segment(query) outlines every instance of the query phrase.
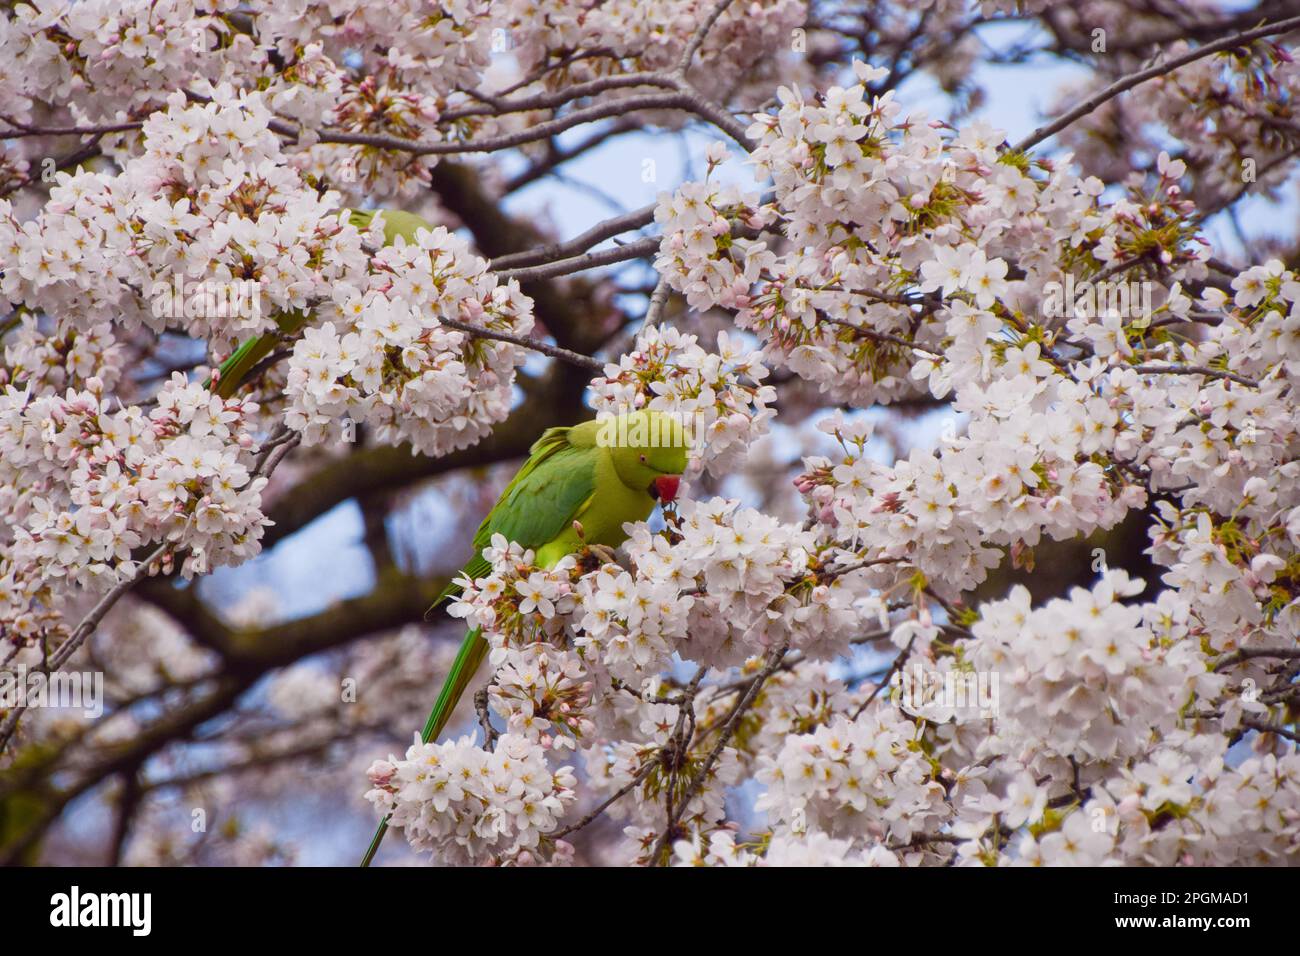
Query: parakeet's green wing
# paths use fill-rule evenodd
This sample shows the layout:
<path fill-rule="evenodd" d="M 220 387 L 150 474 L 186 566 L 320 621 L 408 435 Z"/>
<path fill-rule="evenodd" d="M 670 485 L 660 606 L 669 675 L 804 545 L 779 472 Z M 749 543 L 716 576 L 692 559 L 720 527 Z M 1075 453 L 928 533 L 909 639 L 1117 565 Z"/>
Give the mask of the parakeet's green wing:
<path fill-rule="evenodd" d="M 597 449 L 593 447 L 574 447 L 568 440 L 569 428 L 549 428 L 532 447 L 530 456 L 480 526 L 473 540 L 473 554 L 461 573 L 471 578 L 483 577 L 491 568 L 481 551 L 490 545 L 493 534 L 498 534 L 527 548 L 537 549 L 556 537 L 572 522 L 595 491 Z M 453 583 L 438 598 L 433 607 L 461 590 Z"/>

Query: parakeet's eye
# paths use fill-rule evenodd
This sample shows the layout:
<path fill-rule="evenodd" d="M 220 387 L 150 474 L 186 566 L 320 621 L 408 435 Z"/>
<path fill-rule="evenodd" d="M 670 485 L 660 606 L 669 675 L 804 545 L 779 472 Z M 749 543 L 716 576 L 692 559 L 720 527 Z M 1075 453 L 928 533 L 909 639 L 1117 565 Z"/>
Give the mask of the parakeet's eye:
<path fill-rule="evenodd" d="M 647 461 L 647 456 L 644 454 L 640 454 L 639 459 L 641 463 L 646 463 Z"/>

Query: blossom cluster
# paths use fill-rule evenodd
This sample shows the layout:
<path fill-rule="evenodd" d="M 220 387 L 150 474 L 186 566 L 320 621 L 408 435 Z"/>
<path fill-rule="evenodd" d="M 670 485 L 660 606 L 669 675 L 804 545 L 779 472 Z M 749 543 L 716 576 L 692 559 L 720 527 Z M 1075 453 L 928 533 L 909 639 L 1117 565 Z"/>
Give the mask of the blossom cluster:
<path fill-rule="evenodd" d="M 1193 209 L 1177 189 L 1178 165 L 1162 158 L 1157 201 L 1124 200 L 1101 207 L 1102 181 L 1078 176 L 1066 165 L 998 150 L 1005 134 L 979 122 L 945 138 L 940 125 L 917 113 L 904 116 L 892 92 L 873 97 L 867 89 L 886 73 L 857 62 L 858 84 L 831 88 L 813 102 L 796 89 L 782 88 L 777 114 L 758 114 L 748 133 L 759 141 L 752 158 L 757 177 L 772 177 L 774 197 L 760 208 L 736 187 L 689 183 L 661 201 L 656 214 L 665 229 L 658 267 L 696 309 L 718 306 L 735 310 L 737 325 L 761 333 L 767 358 L 814 382 L 830 396 L 861 405 L 913 397 L 917 379 L 928 378 L 931 391 L 940 398 L 961 382 L 987 376 L 1008 338 L 1016 345 L 1050 345 L 1065 337 L 1062 318 L 1050 316 L 1051 286 L 1076 271 L 1087 274 L 1124 259 L 1159 235 L 1161 260 L 1172 267 L 1153 299 L 1153 310 L 1166 313 L 1178 299 L 1177 283 L 1204 276 L 1205 248 L 1185 241 L 1192 230 L 1170 228 Z M 1031 316 L 1042 327 L 1036 338 L 1028 338 L 1014 315 Z M 759 239 L 732 239 L 732 232 L 759 229 Z M 1024 277 L 1010 278 L 1007 263 L 1016 262 Z"/>
<path fill-rule="evenodd" d="M 535 567 L 533 553 L 496 535 L 484 553 L 492 572 L 476 580 L 462 579 L 463 592 L 450 613 L 483 630 L 495 675 L 489 683 L 491 705 L 513 733 L 524 735 L 545 749 L 581 747 L 594 788 L 614 790 L 640 780 L 626 835 L 631 852 L 649 858 L 655 842 L 656 797 L 667 788 L 685 787 L 691 771 L 707 775 L 709 782 L 682 808 L 686 820 L 696 827 L 715 827 L 724 820 L 724 788 L 739 779 L 741 754 L 727 747 L 706 767 L 707 746 L 697 740 L 664 772 L 654 771 L 662 751 L 682 746 L 675 738 L 682 710 L 658 676 L 678 653 L 709 667 L 727 669 L 788 643 L 809 657 L 832 657 L 847 650 L 852 633 L 882 616 L 863 569 L 846 567 L 817 550 L 813 534 L 720 498 L 706 503 L 685 502 L 663 533 L 636 527 L 626 549 L 631 570 L 612 562 L 589 566 L 587 557 L 567 557 L 548 570 Z M 789 698 L 786 721 L 793 722 L 803 703 Z M 611 751 L 593 741 L 622 739 Z"/>
<path fill-rule="evenodd" d="M 225 87 L 211 90 L 212 102 L 192 105 L 180 92 L 169 97 L 167 109 L 152 113 L 143 128 L 144 151 L 115 175 L 95 172 L 60 173 L 38 218 L 19 224 L 7 203 L 0 203 L 0 242 L 5 264 L 0 299 L 56 314 L 83 327 L 111 320 L 123 329 L 180 330 L 210 342 L 213 348 L 232 348 L 248 335 L 277 330 L 277 316 L 327 296 L 337 282 L 360 283 L 368 263 L 361 232 L 341 222 L 337 193 L 320 195 L 286 164 L 275 135 L 268 128 L 272 115 L 260 94 L 244 95 Z M 184 292 L 187 285 L 238 286 L 245 294 L 242 301 L 232 296 L 212 310 Z"/>
<path fill-rule="evenodd" d="M 592 736 L 595 728 L 587 713 L 591 700 L 592 686 L 578 654 L 538 641 L 520 648 L 507 648 L 490 687 L 490 698 L 493 709 L 505 719 L 507 731 L 538 741 L 543 748 L 575 748 L 578 741 Z"/>
<path fill-rule="evenodd" d="M 260 387 L 276 402 L 289 399 L 284 421 L 310 445 L 338 427 L 368 425 L 373 440 L 440 454 L 478 442 L 509 410 L 519 346 L 474 334 L 474 328 L 520 336 L 531 328 L 531 304 L 513 283 L 501 283 L 462 241 L 441 227 L 382 248 L 381 216 L 364 232 L 349 223 L 335 193 L 318 193 L 285 161 L 264 96 L 218 87 L 203 104 L 176 93 L 144 122 L 142 154 L 125 160 L 120 173 L 60 173 L 39 215 L 23 222 L 9 204 L 0 200 L 0 299 L 17 308 L 18 330 L 4 342 L 3 415 L 6 535 L 0 557 L 8 597 L 24 624 L 12 632 L 24 643 L 45 628 L 57 628 L 71 588 L 109 588 L 134 568 L 135 549 L 166 542 L 186 575 L 241 561 L 259 552 L 264 480 L 250 474 L 267 425 L 256 401 L 223 398 L 194 378 L 175 377 L 144 405 L 121 405 L 136 387 L 122 372 L 126 359 L 158 333 L 181 333 L 205 341 L 212 359 L 260 334 L 298 336 L 285 372 L 274 370 Z M 214 309 L 182 290 L 215 287 L 240 289 Z M 151 572 L 171 570 L 171 553 Z M 443 326 L 446 317 L 471 331 Z"/>
<path fill-rule="evenodd" d="M 643 71 L 668 70 L 675 66 L 694 30 L 710 13 L 714 4 L 707 0 L 582 0 L 573 3 L 560 0 L 518 0 L 504 5 L 510 21 L 502 32 L 526 70 L 534 69 L 557 51 L 576 49 L 606 49 L 612 58 L 629 69 Z M 721 12 L 698 52 L 698 70 L 724 71 L 729 75 L 748 71 L 790 49 L 792 36 L 805 22 L 809 8 L 805 0 L 760 0 L 742 5 L 733 5 Z"/>
<path fill-rule="evenodd" d="M 1016 586 L 1005 599 L 983 605 L 969 656 L 976 669 L 999 673 L 1001 706 L 996 731 L 997 745 L 1015 753 L 1032 749 L 1044 762 L 1072 759 L 1095 770 L 1146 754 L 1153 735 L 1166 736 L 1174 731 L 1182 708 L 1192 699 L 1215 700 L 1228 680 L 1212 672 L 1205 652 L 1193 642 L 1171 639 L 1178 635 L 1160 627 L 1161 622 L 1180 616 L 1179 597 L 1166 591 L 1155 604 L 1139 605 L 1121 603 L 1143 591 L 1143 582 L 1112 569 L 1091 590 L 1075 589 L 1067 599 L 1055 599 L 1039 608 L 1031 608 L 1028 590 Z"/>
<path fill-rule="evenodd" d="M 7 48 L 6 70 L 0 92 L 6 112 L 22 121 L 32 120 L 34 103 L 44 100 L 68 103 L 75 118 L 92 123 L 124 119 L 154 108 L 177 88 L 177 77 L 186 77 L 188 83 L 219 80 L 227 73 L 266 60 L 253 38 L 233 29 L 226 15 L 240 5 L 234 0 L 51 0 L 47 2 L 15 4 L 13 16 L 0 20 L 0 48 Z"/>
<path fill-rule="evenodd" d="M 664 229 L 664 235 L 655 264 L 656 271 L 684 296 L 691 307 L 700 310 L 716 305 L 733 306 L 747 303 L 751 286 L 759 279 L 766 258 L 775 258 L 766 253 L 766 244 L 760 240 L 732 235 L 737 225 L 760 229 L 766 222 L 757 194 L 743 194 L 736 185 L 719 185 L 706 182 L 685 184 L 674 192 L 661 194 L 654 216 Z"/>
<path fill-rule="evenodd" d="M 847 642 L 862 625 L 876 620 L 882 607 L 863 568 L 854 568 L 854 555 L 818 547 L 814 533 L 777 520 L 754 509 L 739 507 L 738 501 L 715 498 L 707 502 L 682 503 L 670 538 L 638 531 L 628 545 L 629 554 L 642 576 L 650 580 L 675 583 L 686 591 L 699 590 L 709 597 L 695 600 L 682 650 L 692 659 L 718 668 L 740 664 L 751 655 L 771 650 L 787 642 L 814 658 L 832 657 L 847 650 Z"/>
<path fill-rule="evenodd" d="M 574 79 L 673 68 L 709 4 L 704 0 L 671 0 L 668 13 L 661 1 L 559 2 L 463 0 L 432 6 L 422 0 L 399 0 L 382 8 L 315 0 L 96 0 L 45 0 L 15 4 L 14 15 L 1 20 L 0 113 L 26 124 L 58 107 L 77 123 L 112 126 L 102 147 L 119 162 L 139 154 L 140 142 L 130 123 L 158 109 L 176 89 L 203 92 L 221 82 L 264 93 L 272 110 L 298 129 L 288 160 L 304 174 L 353 196 L 410 197 L 428 185 L 436 155 L 375 148 L 354 136 L 434 144 L 522 129 L 535 114 L 523 112 L 497 117 L 481 107 L 480 92 L 493 68 L 510 61 L 523 86 L 545 89 L 539 68 L 578 49 L 601 49 L 600 58 L 578 58 L 568 73 Z M 697 70 L 724 69 L 747 80 L 772 76 L 779 63 L 806 76 L 806 63 L 791 50 L 808 12 L 805 0 L 762 0 L 723 12 L 697 55 Z M 15 151 L 0 153 L 0 182 L 30 180 L 39 151 L 20 143 Z M 754 103 L 767 83 L 748 83 Z"/>
<path fill-rule="evenodd" d="M 353 135 L 383 136 L 418 142 L 438 142 L 486 124 L 480 119 L 443 120 L 456 91 L 479 88 L 501 29 L 487 0 L 468 0 L 440 5 L 434 13 L 423 0 L 405 0 L 385 7 L 357 5 L 343 13 L 326 3 L 286 4 L 258 3 L 257 35 L 272 40 L 287 66 L 269 77 L 268 95 L 277 112 L 293 117 L 305 132 L 291 161 L 298 169 L 350 195 L 412 197 L 427 184 L 438 157 L 375 149 L 360 145 L 321 141 L 315 130 L 326 127 Z"/>
<path fill-rule="evenodd" d="M 1182 144 L 1181 155 L 1193 172 L 1185 187 L 1201 208 L 1212 208 L 1238 197 L 1252 183 L 1280 185 L 1287 176 L 1285 160 L 1297 143 L 1295 95 L 1300 88 L 1300 70 L 1291 51 L 1271 38 L 1259 40 L 1232 53 L 1201 58 L 1170 74 L 1154 78 L 1139 97 L 1115 99 L 1061 133 L 1064 144 L 1076 153 L 1079 166 L 1109 183 L 1125 181 L 1136 167 L 1134 156 L 1142 151 L 1158 152 L 1171 136 Z M 1089 27 L 1132 36 L 1134 10 L 1123 3 L 1092 3 L 1088 14 Z M 1117 50 L 1108 60 L 1118 76 L 1141 68 L 1142 58 L 1129 50 Z M 1091 94 L 1072 83 L 1059 92 L 1057 105 Z M 1168 45 L 1164 54 L 1172 58 L 1190 52 L 1189 44 L 1182 41 Z M 1098 142 L 1098 131 L 1123 131 L 1120 137 L 1108 133 L 1105 147 Z M 1165 139 L 1151 135 L 1157 128 Z"/>
<path fill-rule="evenodd" d="M 590 383 L 596 411 L 619 414 L 643 408 L 670 413 L 680 421 L 691 444 L 693 465 L 720 476 L 740 465 L 751 443 L 767 433 L 770 420 L 774 418 L 775 387 L 763 384 L 769 373 L 756 352 L 746 350 L 740 340 L 720 332 L 715 353 L 698 345 L 698 337 L 670 327 L 652 327 L 641 332 L 633 348 Z"/>
<path fill-rule="evenodd" d="M 489 855 L 498 862 L 518 865 L 562 861 L 569 849 L 563 842 L 547 838 L 575 797 L 575 777 L 568 766 L 552 771 L 543 749 L 535 741 L 509 732 L 501 737 L 492 751 L 483 750 L 469 737 L 445 743 L 421 744 L 418 737 L 403 757 L 374 762 L 367 773 L 373 787 L 366 796 L 382 814 L 391 814 L 390 824 L 401 828 L 414 849 L 434 851 L 448 863 L 474 863 Z"/>
<path fill-rule="evenodd" d="M 701 833 L 690 840 L 680 840 L 674 846 L 674 866 L 852 867 L 896 867 L 901 864 L 895 854 L 878 844 L 867 850 L 856 850 L 849 841 L 836 839 L 819 830 L 804 835 L 784 834 L 774 835 L 767 843 L 762 854 L 754 853 L 737 844 L 733 832 L 719 830 L 709 834 L 707 841 Z"/>
<path fill-rule="evenodd" d="M 779 827 L 850 837 L 867 836 L 904 845 L 920 834 L 935 832 L 951 815 L 944 786 L 923 750 L 908 745 L 917 737 L 917 727 L 896 709 L 879 708 L 854 721 L 841 715 L 809 734 L 790 736 L 774 755 L 761 757 L 756 779 L 766 787 L 755 808 L 768 811 Z"/>
<path fill-rule="evenodd" d="M 1275 865 L 1293 858 L 1300 846 L 1300 757 L 1293 751 L 1280 756 L 1271 753 L 1250 757 L 1234 767 L 1225 764 L 1223 736 L 1208 735 L 1173 735 L 1143 761 L 1106 785 L 1106 795 L 1090 808 L 1093 820 L 1104 820 L 1115 837 L 1115 857 L 1156 865 L 1202 865 L 1206 866 Z"/>
<path fill-rule="evenodd" d="M 264 524 L 260 494 L 267 480 L 252 474 L 256 440 L 247 423 L 257 406 L 237 400 L 225 400 L 176 374 L 159 393 L 157 405 L 146 415 L 139 406 L 112 410 L 98 380 L 89 378 L 84 389 L 35 395 L 10 385 L 0 397 L 0 476 L 7 533 L 3 553 L 5 587 L 0 598 L 12 638 L 22 643 L 37 640 L 58 617 L 41 618 L 60 603 L 53 596 L 73 588 L 105 591 L 134 571 L 133 549 L 165 543 L 184 557 L 179 569 L 187 577 L 224 564 L 240 563 L 257 552 Z"/>
<path fill-rule="evenodd" d="M 414 451 L 439 455 L 476 443 L 509 413 L 515 366 L 524 360 L 522 348 L 442 324 L 442 318 L 516 336 L 526 335 L 532 326 L 532 307 L 515 282 L 499 283 L 484 260 L 470 253 L 467 243 L 440 227 L 418 230 L 413 242 L 386 247 L 373 258 L 367 282 L 359 288 L 339 286 L 321 316 L 338 316 L 338 323 L 328 318 L 297 341 L 289 361 L 285 394 L 291 404 L 285 421 L 312 444 L 334 433 L 345 421 L 372 426 L 376 440 L 386 445 L 409 441 Z"/>

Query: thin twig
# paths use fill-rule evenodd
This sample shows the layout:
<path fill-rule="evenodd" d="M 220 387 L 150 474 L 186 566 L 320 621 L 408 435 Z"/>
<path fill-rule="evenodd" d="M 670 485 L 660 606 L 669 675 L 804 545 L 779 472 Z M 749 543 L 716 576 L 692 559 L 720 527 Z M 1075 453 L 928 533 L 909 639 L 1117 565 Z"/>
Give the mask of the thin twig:
<path fill-rule="evenodd" d="M 1220 671 L 1247 660 L 1261 658 L 1292 659 L 1300 659 L 1300 648 L 1280 648 L 1262 647 L 1260 648 L 1244 648 L 1232 653 L 1218 661 L 1214 666 L 1214 671 Z"/>
<path fill-rule="evenodd" d="M 605 366 L 601 361 L 574 351 L 557 346 L 552 346 L 524 336 L 487 329 L 445 317 L 439 317 L 441 324 L 467 333 L 476 337 L 496 340 L 512 344 L 541 353 L 593 372 L 602 372 Z"/>
<path fill-rule="evenodd" d="M 50 662 L 51 671 L 57 671 L 95 630 L 109 610 L 144 576 L 141 571 L 161 559 L 172 546 L 169 541 L 158 546 L 126 576 L 103 596 L 56 651 Z M 17 705 L 10 711 L 0 729 L 0 752 L 4 752 L 28 706 L 25 702 Z"/>
<path fill-rule="evenodd" d="M 714 747 L 692 779 L 684 795 L 655 844 L 651 857 L 651 863 L 655 866 L 662 865 L 663 852 L 686 808 L 703 787 L 707 776 L 736 731 L 740 719 L 753 703 L 761 688 L 780 666 L 789 648 L 788 639 L 771 656 L 766 666 L 752 681 L 733 708 Z"/>
<path fill-rule="evenodd" d="M 1202 366 L 1175 366 L 1141 365 L 1129 367 L 1134 371 L 1145 374 L 1198 375 L 1229 380 L 1245 386 L 1258 389 L 1259 383 L 1250 379 L 1233 373 L 1217 370 Z"/>
<path fill-rule="evenodd" d="M 557 840 L 590 824 L 616 802 L 641 784 L 654 768 L 658 759 L 657 750 L 642 766 L 635 777 L 612 795 L 578 821 L 546 836 L 552 840 Z"/>
<path fill-rule="evenodd" d="M 734 0 L 719 0 L 690 38 L 676 66 L 677 74 L 683 76 L 689 68 L 697 52 L 701 48 L 713 26 Z"/>
<path fill-rule="evenodd" d="M 529 267 L 503 270 L 496 274 L 504 278 L 514 278 L 522 283 L 558 277 L 606 265 L 614 264 L 651 255 L 657 251 L 661 242 L 660 237 L 654 236 L 635 240 L 612 249 L 600 250 L 552 262 Z"/>
<path fill-rule="evenodd" d="M 893 677 L 901 668 L 910 654 L 915 638 L 914 634 L 906 646 L 896 657 L 885 674 L 869 696 L 855 711 L 851 720 L 856 721 L 866 709 L 876 698 L 886 686 L 888 686 Z"/>
<path fill-rule="evenodd" d="M 490 681 L 477 691 L 474 698 L 475 709 L 481 726 L 484 732 L 484 739 L 483 748 L 490 752 L 494 750 L 499 734 L 492 725 L 488 708 Z"/>
<path fill-rule="evenodd" d="M 670 292 L 669 286 L 666 278 L 661 277 L 658 281 L 650 299 L 646 314 L 637 335 L 639 335 L 658 325 L 665 305 Z"/>
<path fill-rule="evenodd" d="M 1241 723 L 1245 726 L 1263 733 L 1275 734 L 1296 742 L 1300 742 L 1300 733 L 1253 718 L 1243 717 Z"/>

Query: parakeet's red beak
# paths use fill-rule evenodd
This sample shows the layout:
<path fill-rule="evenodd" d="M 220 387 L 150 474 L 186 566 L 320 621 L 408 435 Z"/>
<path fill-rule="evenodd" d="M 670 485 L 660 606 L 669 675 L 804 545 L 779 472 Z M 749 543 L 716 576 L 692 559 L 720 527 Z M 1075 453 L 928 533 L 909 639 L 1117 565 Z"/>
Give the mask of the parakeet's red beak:
<path fill-rule="evenodd" d="M 666 504 L 674 501 L 679 489 L 680 476 L 672 475 L 664 475 L 655 478 L 652 483 L 651 495 Z"/>

